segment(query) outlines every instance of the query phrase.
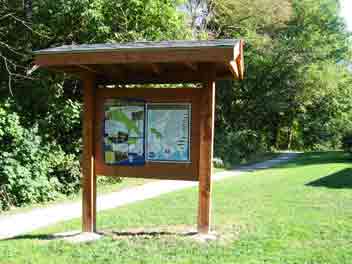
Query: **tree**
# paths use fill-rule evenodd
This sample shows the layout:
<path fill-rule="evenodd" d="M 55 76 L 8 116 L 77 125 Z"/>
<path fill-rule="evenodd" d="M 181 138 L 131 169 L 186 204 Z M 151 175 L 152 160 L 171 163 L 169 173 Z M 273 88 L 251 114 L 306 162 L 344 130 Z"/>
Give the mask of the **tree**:
<path fill-rule="evenodd" d="M 75 191 L 80 185 L 78 160 L 80 155 L 81 133 L 80 113 L 81 109 L 81 83 L 70 76 L 58 73 L 54 74 L 44 70 L 38 70 L 28 77 L 26 73 L 31 68 L 32 50 L 68 44 L 103 42 L 118 42 L 140 40 L 186 39 L 191 35 L 184 21 L 184 15 L 176 10 L 177 1 L 171 0 L 123 0 L 119 1 L 105 0 L 0 0 L 0 109 L 6 109 L 4 116 L 17 116 L 16 127 L 22 128 L 39 140 L 22 140 L 30 145 L 25 151 L 36 150 L 32 160 L 23 162 L 19 153 L 22 145 L 15 142 L 10 150 L 5 149 L 7 137 L 0 144 L 0 153 L 12 157 L 11 162 L 6 165 L 6 171 L 0 171 L 4 175 L 0 186 L 6 186 L 7 193 L 0 187 L 0 197 L 20 197 L 11 190 L 11 178 L 21 177 L 20 173 L 10 173 L 14 171 L 24 170 L 27 181 L 31 179 L 31 186 L 21 186 L 20 193 L 26 193 L 37 181 L 38 186 L 43 183 L 40 193 L 28 192 L 33 199 L 27 198 L 13 204 L 19 205 L 23 202 L 38 201 L 50 199 L 57 195 L 51 192 L 69 193 Z M 32 175 L 37 167 L 42 168 L 39 178 Z M 10 206 L 13 199 L 8 199 L 5 206 Z M 49 188 L 52 181 L 56 184 Z"/>
<path fill-rule="evenodd" d="M 314 1 L 291 1 L 283 2 L 281 6 L 278 1 L 248 1 L 214 0 L 213 5 L 214 19 L 211 23 L 211 31 L 218 32 L 218 36 L 228 38 L 245 36 L 245 51 L 246 77 L 243 82 L 223 82 L 218 86 L 226 86 L 217 90 L 218 101 L 217 132 L 226 134 L 232 131 L 252 131 L 256 136 L 257 140 L 263 147 L 288 148 L 292 147 L 306 149 L 320 147 L 324 144 L 336 147 L 343 130 L 334 129 L 338 123 L 351 118 L 349 108 L 351 97 L 346 91 L 351 80 L 344 72 L 338 62 L 348 59 L 348 35 L 342 22 L 338 15 L 338 5 L 334 0 Z M 328 104 L 322 104 L 324 91 L 331 89 L 333 82 L 340 88 L 329 94 L 334 102 L 339 101 L 332 112 L 330 99 L 325 100 Z M 313 96 L 313 91 L 321 91 L 320 103 L 314 104 L 316 108 L 311 108 L 310 100 Z M 317 69 L 327 77 L 318 82 L 315 73 Z M 324 129 L 316 125 L 321 123 L 325 125 Z M 217 150 L 222 148 L 217 144 Z M 307 119 L 310 124 L 308 129 Z"/>

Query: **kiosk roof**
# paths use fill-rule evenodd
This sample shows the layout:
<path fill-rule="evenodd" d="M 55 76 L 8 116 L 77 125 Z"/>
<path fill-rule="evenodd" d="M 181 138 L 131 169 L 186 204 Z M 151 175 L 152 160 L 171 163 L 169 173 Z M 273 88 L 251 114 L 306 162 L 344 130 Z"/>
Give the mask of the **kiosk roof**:
<path fill-rule="evenodd" d="M 203 68 L 210 64 L 214 64 L 216 71 L 216 79 L 227 79 L 232 78 L 243 79 L 243 40 L 226 39 L 225 40 L 177 41 L 144 42 L 115 43 L 73 45 L 66 45 L 58 47 L 34 51 L 36 65 L 53 70 L 62 71 L 79 75 L 87 72 L 94 73 L 98 79 L 105 82 L 122 83 L 135 83 L 196 82 L 204 79 L 204 73 Z"/>

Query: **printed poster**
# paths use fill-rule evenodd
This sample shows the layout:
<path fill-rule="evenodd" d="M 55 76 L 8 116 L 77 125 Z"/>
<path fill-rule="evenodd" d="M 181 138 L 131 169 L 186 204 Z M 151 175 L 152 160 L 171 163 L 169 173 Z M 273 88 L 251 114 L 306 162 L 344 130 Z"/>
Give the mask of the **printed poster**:
<path fill-rule="evenodd" d="M 145 162 L 145 156 L 144 152 L 145 144 L 145 101 L 131 100 L 110 99 L 105 102 L 104 108 L 105 112 L 104 129 L 104 153 L 105 163 L 111 165 L 143 165 Z"/>
<path fill-rule="evenodd" d="M 177 162 L 190 162 L 190 136 L 191 104 L 147 104 L 147 137 L 146 141 L 147 145 L 147 160 L 154 161 Z"/>

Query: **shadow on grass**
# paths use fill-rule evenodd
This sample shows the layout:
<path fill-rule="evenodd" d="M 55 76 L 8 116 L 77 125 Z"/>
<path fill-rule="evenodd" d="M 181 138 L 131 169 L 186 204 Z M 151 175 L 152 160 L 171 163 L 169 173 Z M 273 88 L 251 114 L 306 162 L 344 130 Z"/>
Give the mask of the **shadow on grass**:
<path fill-rule="evenodd" d="M 352 168 L 347 168 L 342 170 L 324 177 L 306 184 L 307 186 L 318 187 L 323 187 L 340 189 L 347 188 L 352 188 Z"/>
<path fill-rule="evenodd" d="M 13 237 L 2 239 L 0 239 L 0 243 L 5 241 L 16 240 L 42 240 L 47 241 L 51 240 L 62 239 L 76 236 L 77 234 L 78 233 L 75 233 L 71 234 L 29 234 L 21 235 Z"/>
<path fill-rule="evenodd" d="M 99 232 L 99 234 L 110 237 L 113 239 L 122 239 L 127 238 L 125 239 L 134 238 L 145 238 L 145 239 L 158 237 L 165 236 L 172 236 L 187 237 L 197 235 L 197 232 L 183 232 L 163 231 L 116 231 L 110 230 L 112 231 L 105 231 Z"/>
<path fill-rule="evenodd" d="M 171 236 L 188 237 L 197 235 L 198 233 L 194 231 L 189 232 L 157 231 L 158 230 L 150 231 L 146 230 L 146 231 L 141 230 L 137 231 L 120 231 L 122 232 L 111 230 L 100 231 L 96 232 L 96 233 L 105 237 L 110 237 L 113 239 L 121 239 L 140 238 L 144 239 L 160 237 L 165 236 Z M 29 234 L 17 236 L 0 240 L 0 244 L 2 242 L 16 240 L 39 240 L 43 241 L 60 240 L 69 238 L 73 238 L 79 235 L 80 232 L 56 234 Z"/>

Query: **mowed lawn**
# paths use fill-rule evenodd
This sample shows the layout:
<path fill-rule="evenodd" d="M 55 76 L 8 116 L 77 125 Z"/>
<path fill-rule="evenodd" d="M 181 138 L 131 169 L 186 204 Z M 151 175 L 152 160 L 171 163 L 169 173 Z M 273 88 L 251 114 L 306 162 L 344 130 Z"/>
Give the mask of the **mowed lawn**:
<path fill-rule="evenodd" d="M 98 214 L 98 229 L 111 234 L 98 241 L 88 244 L 73 245 L 63 241 L 47 240 L 48 234 L 80 229 L 80 219 L 62 223 L 31 234 L 0 242 L 0 263 L 135 263 L 243 263 L 247 264 L 262 263 L 276 264 L 352 263 L 352 157 L 341 152 L 327 152 L 325 153 L 305 153 L 290 163 L 271 169 L 248 173 L 213 184 L 213 224 L 220 237 L 217 241 L 202 243 L 195 241 L 188 236 L 183 236 L 179 233 L 195 227 L 198 195 L 196 188 L 163 195 L 158 198 L 137 203 Z M 156 233 L 149 236 L 127 233 L 132 230 L 143 230 L 170 231 L 170 233 Z"/>

